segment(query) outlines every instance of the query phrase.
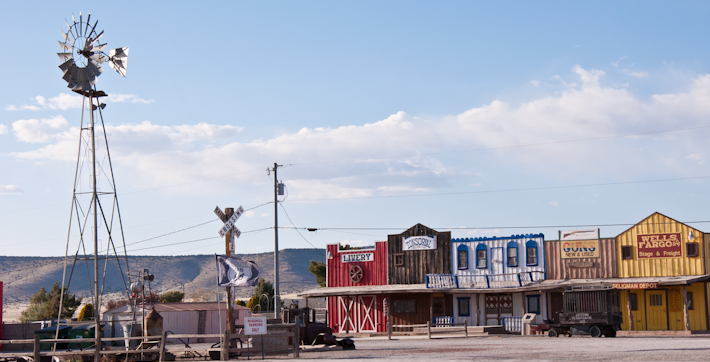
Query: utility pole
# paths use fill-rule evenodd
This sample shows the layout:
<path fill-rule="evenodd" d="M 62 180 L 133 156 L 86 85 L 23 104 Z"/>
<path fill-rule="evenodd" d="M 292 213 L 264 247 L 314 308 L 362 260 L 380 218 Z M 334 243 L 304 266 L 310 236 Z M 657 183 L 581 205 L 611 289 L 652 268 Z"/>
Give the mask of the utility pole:
<path fill-rule="evenodd" d="M 279 258 L 278 235 L 278 205 L 279 185 L 277 175 L 277 169 L 282 166 L 274 162 L 274 167 L 272 170 L 274 173 L 274 217 L 275 227 L 274 225 L 275 237 L 274 262 L 274 274 L 275 272 L 274 281 L 274 319 L 280 319 L 280 303 L 279 280 Z"/>
<path fill-rule="evenodd" d="M 226 286 L 227 300 L 227 324 L 229 328 L 230 333 L 234 334 L 236 331 L 235 321 L 233 319 L 233 305 L 232 301 L 231 288 L 230 286 Z M 230 242 L 232 241 L 233 233 L 230 229 L 230 232 L 227 232 L 225 236 L 226 254 L 227 257 L 231 257 Z M 225 208 L 225 212 L 227 219 L 231 218 L 234 213 L 234 208 Z M 217 296 L 217 302 L 221 303 L 219 294 Z M 227 342 L 231 345 L 231 341 Z"/>

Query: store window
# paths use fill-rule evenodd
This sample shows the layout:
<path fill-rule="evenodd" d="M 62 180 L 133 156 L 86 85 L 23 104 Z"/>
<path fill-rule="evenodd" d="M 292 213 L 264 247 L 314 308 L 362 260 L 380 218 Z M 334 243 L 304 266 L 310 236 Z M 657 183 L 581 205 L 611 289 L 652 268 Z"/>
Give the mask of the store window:
<path fill-rule="evenodd" d="M 507 266 L 510 267 L 517 267 L 518 265 L 518 244 L 512 241 L 507 244 Z"/>
<path fill-rule="evenodd" d="M 688 310 L 693 310 L 693 293 L 691 292 L 687 292 L 688 306 Z"/>
<path fill-rule="evenodd" d="M 470 316 L 470 297 L 459 297 L 457 298 L 458 302 L 458 306 L 459 316 Z"/>
<path fill-rule="evenodd" d="M 526 262 L 527 266 L 534 266 L 538 265 L 537 248 L 537 243 L 533 240 L 529 240 L 526 244 Z"/>
<path fill-rule="evenodd" d="M 621 246 L 622 261 L 623 260 L 628 260 L 633 259 L 633 246 Z"/>
<path fill-rule="evenodd" d="M 465 245 L 461 245 L 457 247 L 457 252 L 458 268 L 459 270 L 463 270 L 468 269 L 468 247 Z"/>
<path fill-rule="evenodd" d="M 481 269 L 483 269 L 487 267 L 487 252 L 486 245 L 482 243 L 479 243 L 476 248 L 476 268 Z"/>
<path fill-rule="evenodd" d="M 531 313 L 540 314 L 540 296 L 538 295 L 528 295 L 527 298 L 527 313 Z"/>
<path fill-rule="evenodd" d="M 699 256 L 699 252 L 698 243 L 696 242 L 689 242 L 687 243 L 686 244 L 686 253 L 687 257 L 695 257 Z"/>
<path fill-rule="evenodd" d="M 394 263 L 396 267 L 403 267 L 404 265 L 404 254 L 402 253 L 397 253 L 399 254 L 394 254 Z"/>
<path fill-rule="evenodd" d="M 415 299 L 404 299 L 402 300 L 393 300 L 392 305 L 393 313 L 398 314 L 411 314 L 416 313 L 416 303 Z"/>

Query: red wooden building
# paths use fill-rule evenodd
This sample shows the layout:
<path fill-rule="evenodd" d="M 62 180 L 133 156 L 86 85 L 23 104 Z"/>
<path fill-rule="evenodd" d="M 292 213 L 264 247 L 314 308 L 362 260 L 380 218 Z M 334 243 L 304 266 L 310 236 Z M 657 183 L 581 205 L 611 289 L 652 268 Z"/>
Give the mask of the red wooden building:
<path fill-rule="evenodd" d="M 354 287 L 387 285 L 387 242 L 376 242 L 374 247 L 345 250 L 340 250 L 339 244 L 327 245 L 327 276 L 326 287 Z M 386 331 L 385 306 L 386 300 L 384 295 L 377 295 L 360 294 L 356 295 L 328 296 L 329 324 L 334 331 L 341 332 L 381 332 Z"/>

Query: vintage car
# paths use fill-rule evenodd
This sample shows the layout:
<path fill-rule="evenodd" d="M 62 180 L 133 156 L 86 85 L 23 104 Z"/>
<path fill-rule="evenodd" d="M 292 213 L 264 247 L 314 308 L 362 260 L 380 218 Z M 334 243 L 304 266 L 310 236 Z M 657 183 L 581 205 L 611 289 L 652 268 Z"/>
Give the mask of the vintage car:
<path fill-rule="evenodd" d="M 560 334 L 573 335 L 589 335 L 593 337 L 614 337 L 622 322 L 622 316 L 618 291 L 611 289 L 599 289 L 593 290 L 588 289 L 584 290 L 568 290 L 563 293 L 563 310 L 559 315 L 559 323 L 550 325 L 548 336 L 557 338 Z"/>

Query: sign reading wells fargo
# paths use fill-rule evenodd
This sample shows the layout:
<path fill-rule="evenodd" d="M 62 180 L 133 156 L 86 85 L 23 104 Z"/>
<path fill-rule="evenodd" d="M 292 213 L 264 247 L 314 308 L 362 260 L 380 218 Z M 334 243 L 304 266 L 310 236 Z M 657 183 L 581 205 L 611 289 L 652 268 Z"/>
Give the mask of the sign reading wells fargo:
<path fill-rule="evenodd" d="M 599 247 L 599 240 L 575 240 L 571 241 L 560 241 L 561 255 L 561 259 L 584 258 L 597 258 L 600 256 Z"/>
<path fill-rule="evenodd" d="M 680 233 L 668 233 L 666 234 L 659 234 L 637 235 L 637 242 L 638 258 L 657 258 L 682 257 L 682 242 Z"/>

